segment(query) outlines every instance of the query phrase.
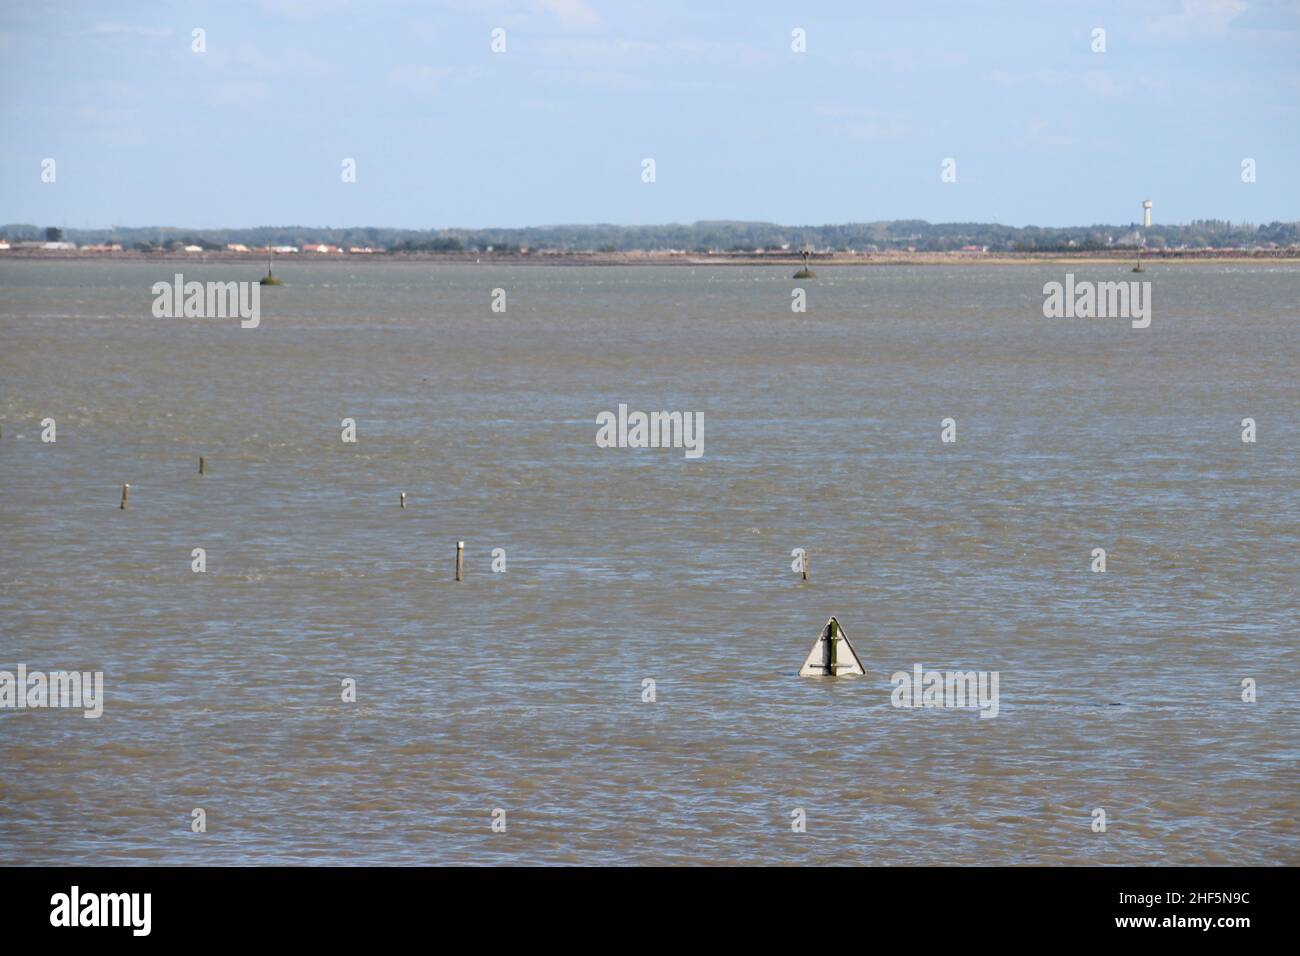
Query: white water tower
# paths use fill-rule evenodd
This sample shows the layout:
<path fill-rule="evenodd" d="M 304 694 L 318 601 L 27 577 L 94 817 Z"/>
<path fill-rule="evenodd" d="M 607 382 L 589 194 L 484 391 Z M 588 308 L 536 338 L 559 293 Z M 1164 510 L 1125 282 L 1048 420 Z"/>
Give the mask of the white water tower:
<path fill-rule="evenodd" d="M 1151 211 L 1153 202 L 1149 199 L 1143 201 L 1142 205 L 1144 212 L 1144 227 L 1149 228 L 1151 227 Z"/>

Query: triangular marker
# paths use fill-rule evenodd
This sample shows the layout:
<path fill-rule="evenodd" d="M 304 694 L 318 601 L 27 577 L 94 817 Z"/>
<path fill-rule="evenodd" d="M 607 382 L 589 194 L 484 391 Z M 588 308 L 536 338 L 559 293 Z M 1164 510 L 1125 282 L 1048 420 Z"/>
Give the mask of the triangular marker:
<path fill-rule="evenodd" d="M 837 619 L 833 617 L 828 620 L 801 669 L 800 676 L 845 676 L 850 675 L 865 676 L 865 671 L 855 651 L 841 628 Z"/>

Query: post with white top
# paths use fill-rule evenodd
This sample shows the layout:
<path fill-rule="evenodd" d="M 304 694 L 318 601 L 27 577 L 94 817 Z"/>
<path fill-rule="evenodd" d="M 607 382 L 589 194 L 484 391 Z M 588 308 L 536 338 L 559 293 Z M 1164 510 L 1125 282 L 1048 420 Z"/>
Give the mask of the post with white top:
<path fill-rule="evenodd" d="M 456 575 L 455 580 L 459 582 L 463 580 L 463 556 L 464 542 L 458 540 L 456 554 Z"/>

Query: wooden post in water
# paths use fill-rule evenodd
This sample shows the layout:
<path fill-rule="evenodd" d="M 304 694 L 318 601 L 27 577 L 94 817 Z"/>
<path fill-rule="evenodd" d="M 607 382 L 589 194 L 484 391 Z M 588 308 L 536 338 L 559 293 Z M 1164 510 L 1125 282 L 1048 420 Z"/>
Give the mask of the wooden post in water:
<path fill-rule="evenodd" d="M 455 580 L 459 582 L 463 580 L 463 556 L 464 542 L 458 540 L 456 554 L 456 573 Z"/>
<path fill-rule="evenodd" d="M 809 559 L 807 548 L 802 549 L 801 561 L 802 569 L 802 581 L 808 581 Z"/>
<path fill-rule="evenodd" d="M 404 510 L 406 507 L 406 502 L 407 496 L 405 492 L 400 492 L 400 507 Z"/>
<path fill-rule="evenodd" d="M 204 476 L 205 472 L 205 460 L 203 456 L 200 456 L 199 463 L 199 474 Z"/>
<path fill-rule="evenodd" d="M 125 510 L 128 506 L 128 501 L 130 485 L 128 483 L 122 485 L 122 496 L 121 498 L 120 509 Z"/>
<path fill-rule="evenodd" d="M 829 643 L 828 654 L 828 671 L 831 676 L 837 676 L 837 654 L 838 632 L 838 622 L 833 616 L 828 624 L 828 639 Z"/>

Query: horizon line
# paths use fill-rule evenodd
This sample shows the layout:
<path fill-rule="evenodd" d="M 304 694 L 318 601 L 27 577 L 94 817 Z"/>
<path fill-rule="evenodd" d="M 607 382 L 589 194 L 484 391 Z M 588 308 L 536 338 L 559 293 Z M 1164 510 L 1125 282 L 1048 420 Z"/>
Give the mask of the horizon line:
<path fill-rule="evenodd" d="M 115 224 L 91 226 L 59 226 L 63 231 L 90 231 L 151 229 L 199 232 L 269 229 L 304 229 L 334 231 L 361 229 L 378 229 L 415 232 L 468 232 L 592 228 L 610 228 L 621 229 L 691 227 L 703 225 L 731 225 L 764 226 L 786 229 L 808 229 L 904 223 L 916 223 L 931 226 L 977 226 L 1019 229 L 1063 229 L 1136 227 L 1146 229 L 1189 227 L 1197 223 L 1224 222 L 1230 225 L 1259 225 L 1267 223 L 1300 224 L 1300 219 L 1241 220 L 1221 219 L 1211 217 L 1179 222 L 1161 222 L 1146 226 L 1140 221 L 1077 223 L 1062 225 L 1013 224 L 992 220 L 958 220 L 934 221 L 921 218 L 900 218 L 793 224 L 761 219 L 699 219 L 688 222 L 679 221 L 622 223 L 606 222 L 584 222 L 550 223 L 521 226 L 400 226 L 371 224 L 357 225 L 313 225 L 300 223 L 278 224 L 199 226 L 162 225 L 156 224 L 134 225 Z M 0 230 L 27 225 L 34 228 L 48 228 L 37 223 L 23 222 L 0 223 Z"/>

